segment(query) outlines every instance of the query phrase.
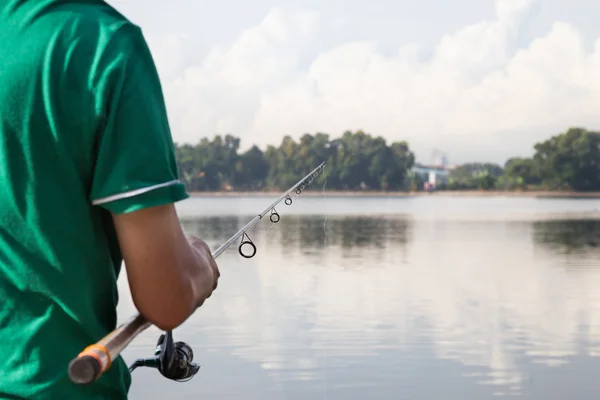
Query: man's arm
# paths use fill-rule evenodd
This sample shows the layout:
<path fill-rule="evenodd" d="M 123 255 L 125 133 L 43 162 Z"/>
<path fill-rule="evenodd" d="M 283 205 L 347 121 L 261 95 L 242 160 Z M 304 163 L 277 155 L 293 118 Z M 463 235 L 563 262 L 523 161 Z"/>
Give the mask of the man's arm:
<path fill-rule="evenodd" d="M 189 317 L 214 290 L 219 273 L 208 246 L 199 239 L 185 237 L 173 203 L 189 197 L 182 182 L 178 178 L 177 164 L 160 81 L 149 49 L 138 27 L 128 25 L 114 33 L 95 69 L 94 103 L 98 106 L 97 115 L 102 130 L 97 135 L 96 157 L 90 195 L 92 204 L 108 210 L 112 215 L 125 265 L 134 304 L 145 318 L 163 330 L 174 329 Z"/>
<path fill-rule="evenodd" d="M 172 330 L 185 321 L 205 299 L 209 297 L 216 286 L 219 273 L 208 248 L 203 241 L 195 238 L 188 240 L 184 235 L 174 206 L 170 204 L 145 209 L 125 214 L 112 214 L 125 264 L 134 304 L 138 310 L 144 317 L 162 330 Z"/>

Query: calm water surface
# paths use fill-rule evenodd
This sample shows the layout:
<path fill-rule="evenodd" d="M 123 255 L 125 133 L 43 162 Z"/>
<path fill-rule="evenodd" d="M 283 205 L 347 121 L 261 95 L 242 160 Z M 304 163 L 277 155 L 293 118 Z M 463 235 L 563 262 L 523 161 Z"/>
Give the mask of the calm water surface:
<path fill-rule="evenodd" d="M 259 250 L 252 260 L 240 258 L 235 244 L 218 259 L 222 275 L 218 290 L 188 322 L 175 332 L 175 338 L 190 343 L 203 369 L 190 383 L 173 383 L 161 377 L 157 371 L 140 369 L 133 374 L 131 399 L 163 399 L 168 395 L 178 399 L 490 399 L 494 398 L 598 399 L 600 391 L 600 201 L 514 198 L 340 198 L 298 197 L 291 206 L 280 205 L 281 222 L 273 226 L 265 219 L 249 233 Z M 275 196 L 252 198 L 194 198 L 177 205 L 187 232 L 204 238 L 215 248 L 271 202 Z M 159 332 L 153 327 L 139 336 L 123 354 L 127 362 L 153 353 Z M 134 313 L 125 278 L 121 280 L 120 320 L 126 319 Z"/>

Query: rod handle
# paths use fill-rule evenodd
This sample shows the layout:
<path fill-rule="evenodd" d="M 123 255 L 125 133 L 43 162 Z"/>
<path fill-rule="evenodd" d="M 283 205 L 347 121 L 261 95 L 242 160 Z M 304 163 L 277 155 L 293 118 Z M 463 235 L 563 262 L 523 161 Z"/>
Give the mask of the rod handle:
<path fill-rule="evenodd" d="M 72 382 L 78 384 L 88 384 L 98 379 L 102 371 L 100 363 L 93 356 L 82 356 L 74 359 L 70 362 L 68 370 L 69 377 Z"/>
<path fill-rule="evenodd" d="M 111 362 L 110 354 L 104 347 L 97 344 L 95 344 L 88 347 L 69 363 L 68 373 L 71 381 L 77 384 L 88 384 L 98 379 L 104 372 L 110 368 Z"/>

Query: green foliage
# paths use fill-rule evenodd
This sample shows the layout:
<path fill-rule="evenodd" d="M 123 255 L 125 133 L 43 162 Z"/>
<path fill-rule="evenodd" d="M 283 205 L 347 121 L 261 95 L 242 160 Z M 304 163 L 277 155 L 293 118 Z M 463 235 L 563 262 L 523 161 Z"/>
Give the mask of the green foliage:
<path fill-rule="evenodd" d="M 539 169 L 535 162 L 531 159 L 527 158 L 510 158 L 505 164 L 503 180 L 503 189 L 515 189 L 524 190 L 533 185 L 540 185 Z"/>
<path fill-rule="evenodd" d="M 328 189 L 339 190 L 399 190 L 408 189 L 411 184 L 408 175 L 414 163 L 414 156 L 406 142 L 394 142 L 389 146 L 382 137 L 374 137 L 362 131 L 353 132 L 347 131 L 339 138 L 333 140 L 325 133 L 305 134 L 297 142 L 289 136 L 284 137 L 279 147 L 269 146 L 264 152 L 255 146 L 243 153 L 238 154 L 240 140 L 229 135 L 224 138 L 217 136 L 211 141 L 203 139 L 195 146 L 185 145 L 176 147 L 178 164 L 181 175 L 190 191 L 286 189 L 294 184 L 323 161 L 327 161 L 326 174 L 319 176 L 313 185 L 323 185 L 326 176 Z"/>
<path fill-rule="evenodd" d="M 551 190 L 591 191 L 600 190 L 600 133 L 588 131 L 581 128 L 571 128 L 566 132 L 552 137 L 545 141 L 538 143 L 534 146 L 535 152 L 533 158 L 515 158 L 508 160 L 505 166 L 505 175 L 511 187 L 522 189 L 532 187 Z"/>
<path fill-rule="evenodd" d="M 600 132 L 590 132 L 581 128 L 571 128 L 566 133 L 554 136 L 543 142 L 536 144 L 535 148 L 536 152 L 532 160 L 537 166 L 542 183 L 545 187 L 553 189 L 567 189 L 577 191 L 588 191 L 600 189 Z"/>
<path fill-rule="evenodd" d="M 476 189 L 481 190 L 490 190 L 495 188 L 497 180 L 502 176 L 503 170 L 501 166 L 489 163 L 466 163 L 450 171 L 448 189 L 455 190 L 463 190 L 468 189 L 472 190 Z"/>
<path fill-rule="evenodd" d="M 175 146 L 180 174 L 190 191 L 287 189 L 324 160 L 328 162 L 326 170 L 327 190 L 423 190 L 424 179 L 410 170 L 416 165 L 414 155 L 406 142 L 396 142 L 389 144 L 381 137 L 376 137 L 359 130 L 355 132 L 345 131 L 340 137 L 333 139 L 326 133 L 305 134 L 296 141 L 289 136 L 284 137 L 279 147 L 269 146 L 264 152 L 255 145 L 244 153 L 239 152 L 240 139 L 230 135 L 216 136 L 211 140 L 205 138 L 195 145 Z M 552 137 L 534 146 L 534 155 L 530 158 L 511 158 L 502 166 L 490 163 L 467 163 L 450 170 L 448 184 L 441 185 L 436 190 L 526 190 L 531 188 L 553 190 L 590 191 L 600 191 L 600 133 L 572 127 L 566 132 Z M 314 185 L 322 185 L 326 176 L 320 175 Z"/>

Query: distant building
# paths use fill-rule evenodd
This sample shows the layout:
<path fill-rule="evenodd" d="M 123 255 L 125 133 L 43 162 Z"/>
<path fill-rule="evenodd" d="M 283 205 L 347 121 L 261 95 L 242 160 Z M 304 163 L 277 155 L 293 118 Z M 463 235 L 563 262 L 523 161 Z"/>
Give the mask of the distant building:
<path fill-rule="evenodd" d="M 437 149 L 434 149 L 431 156 L 430 165 L 433 166 L 438 166 L 443 169 L 447 169 L 448 165 L 448 157 L 446 153 Z"/>
<path fill-rule="evenodd" d="M 449 178 L 449 172 L 445 170 L 431 170 L 433 171 L 429 171 L 428 177 L 428 181 L 434 188 L 439 185 L 444 184 L 448 184 Z"/>
<path fill-rule="evenodd" d="M 448 158 L 445 154 L 441 156 L 440 163 L 444 168 L 447 168 L 448 164 Z"/>
<path fill-rule="evenodd" d="M 424 190 L 434 190 L 437 186 L 441 185 L 448 184 L 449 178 L 449 170 L 443 167 L 434 166 L 430 166 L 420 165 L 412 168 L 412 171 L 419 176 L 425 181 Z"/>

